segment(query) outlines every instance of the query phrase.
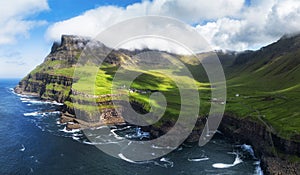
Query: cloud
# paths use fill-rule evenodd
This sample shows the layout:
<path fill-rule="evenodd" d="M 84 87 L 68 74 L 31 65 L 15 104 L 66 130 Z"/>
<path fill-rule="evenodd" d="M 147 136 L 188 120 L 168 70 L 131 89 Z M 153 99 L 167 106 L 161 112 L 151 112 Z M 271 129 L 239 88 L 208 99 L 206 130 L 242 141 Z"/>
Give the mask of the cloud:
<path fill-rule="evenodd" d="M 251 6 L 245 7 L 241 14 L 237 15 L 235 19 L 225 18 L 221 18 L 215 21 L 202 25 L 197 25 L 196 28 L 211 44 L 214 48 L 219 49 L 239 50 L 252 49 L 257 49 L 264 45 L 266 45 L 278 39 L 285 34 L 296 33 L 300 31 L 300 1 L 296 0 L 263 0 L 265 1 L 252 0 Z"/>
<path fill-rule="evenodd" d="M 266 27 L 267 28 L 271 35 L 279 35 L 286 32 L 291 33 L 299 32 L 300 28 L 300 1 L 296 0 L 287 0 L 283 1 L 280 1 L 280 2 L 273 5 L 271 9 L 272 13 L 269 13 L 267 19 Z"/>
<path fill-rule="evenodd" d="M 15 42 L 16 42 L 16 38 L 20 36 L 27 37 L 29 34 L 29 30 L 37 26 L 42 25 L 46 23 L 45 21 L 41 21 L 29 20 L 27 19 L 29 16 L 45 10 L 49 9 L 47 2 L 47 0 L 10 0 L 8 1 L 0 1 L 0 24 L 1 28 L 0 33 L 0 45 L 7 44 L 11 44 Z"/>
<path fill-rule="evenodd" d="M 200 21 L 207 20 L 211 20 L 226 16 L 234 16 L 239 13 L 242 8 L 244 4 L 244 0 L 210 0 L 209 2 L 206 0 L 170 0 L 166 1 L 163 1 L 162 5 L 155 9 L 162 12 L 157 12 L 162 15 L 171 16 L 190 23 L 196 23 Z M 154 3 L 160 4 L 159 1 L 154 1 Z"/>
<path fill-rule="evenodd" d="M 96 9 L 92 10 L 90 10 L 79 16 L 64 21 L 58 22 L 54 24 L 48 28 L 47 35 L 48 39 L 57 40 L 59 40 L 62 34 L 67 34 L 80 35 L 85 36 L 94 37 L 101 31 L 113 24 L 129 18 L 135 16 L 131 16 L 128 13 L 123 16 L 122 13 L 126 12 L 125 11 L 124 9 L 117 7 L 110 6 L 106 6 L 104 7 L 100 7 Z"/>
<path fill-rule="evenodd" d="M 251 0 L 251 3 L 246 3 L 245 0 L 213 0 L 209 1 L 203 0 L 154 0 L 152 1 L 144 1 L 130 5 L 126 7 L 104 6 L 90 10 L 76 17 L 55 23 L 47 29 L 46 37 L 51 40 L 59 40 L 62 34 L 72 34 L 93 37 L 108 27 L 121 21 L 135 17 L 147 15 L 159 15 L 173 17 L 181 20 L 190 25 L 202 35 L 210 44 L 215 49 L 241 50 L 250 49 L 255 49 L 273 42 L 283 35 L 289 33 L 294 33 L 300 30 L 300 0 Z M 164 50 L 171 50 L 164 44 L 160 45 L 151 43 L 159 49 Z M 137 25 L 136 30 L 139 30 Z"/>
<path fill-rule="evenodd" d="M 152 1 L 144 1 L 140 3 L 136 3 L 123 8 L 124 7 L 108 6 L 104 6 L 91 10 L 87 11 L 81 15 L 67 20 L 58 22 L 49 27 L 46 35 L 49 40 L 58 40 L 62 34 L 71 34 L 88 36 L 93 37 L 108 27 L 121 21 L 135 17 L 149 15 L 159 15 L 172 17 L 192 23 L 196 23 L 208 19 L 216 19 L 223 16 L 233 16 L 241 10 L 243 6 L 244 0 L 211 0 L 208 4 L 206 0 L 156 0 Z"/>

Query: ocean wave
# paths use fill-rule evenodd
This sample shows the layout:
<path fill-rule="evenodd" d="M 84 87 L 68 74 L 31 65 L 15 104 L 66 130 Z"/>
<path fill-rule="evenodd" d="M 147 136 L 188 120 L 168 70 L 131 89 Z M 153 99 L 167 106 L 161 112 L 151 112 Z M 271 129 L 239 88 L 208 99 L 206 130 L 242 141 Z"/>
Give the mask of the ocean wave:
<path fill-rule="evenodd" d="M 51 103 L 51 104 L 59 106 L 63 106 L 65 104 L 61 103 L 54 101 L 53 101 L 49 103 Z"/>
<path fill-rule="evenodd" d="M 148 161 L 134 161 L 127 158 L 121 153 L 118 154 L 118 155 L 121 159 L 130 163 L 137 164 L 145 164 L 152 163 L 155 161 L 146 160 Z"/>
<path fill-rule="evenodd" d="M 9 89 L 11 92 L 12 93 L 17 96 L 22 97 L 33 97 L 33 96 L 21 94 L 16 93 L 13 88 L 9 88 Z"/>
<path fill-rule="evenodd" d="M 121 131 L 132 128 L 132 126 L 128 126 L 121 128 L 117 128 L 111 129 L 112 132 L 119 131 Z"/>
<path fill-rule="evenodd" d="M 117 155 L 121 158 L 121 159 L 131 163 L 137 164 L 138 162 L 131 160 L 127 158 L 121 153 Z"/>
<path fill-rule="evenodd" d="M 45 112 L 45 114 L 60 114 L 62 112 L 60 111 L 53 111 L 49 112 Z"/>
<path fill-rule="evenodd" d="M 47 101 L 35 99 L 33 97 L 27 96 L 19 96 L 21 97 L 20 100 L 24 103 L 39 104 L 50 104 L 60 106 L 64 105 L 63 103 L 59 103 L 55 101 Z"/>
<path fill-rule="evenodd" d="M 81 131 L 82 130 L 78 129 L 67 130 L 66 125 L 63 129 L 59 130 L 59 131 L 67 133 L 76 133 Z"/>
<path fill-rule="evenodd" d="M 197 162 L 209 160 L 209 158 L 207 157 L 203 158 L 196 158 L 190 159 L 189 157 L 188 161 L 195 162 Z"/>
<path fill-rule="evenodd" d="M 83 136 L 83 134 L 79 133 L 74 133 L 73 136 L 78 137 Z"/>
<path fill-rule="evenodd" d="M 82 143 L 89 145 L 96 145 L 96 143 L 94 143 L 87 141 L 83 141 Z"/>
<path fill-rule="evenodd" d="M 126 134 L 125 137 L 129 139 L 139 139 L 137 138 L 141 139 L 146 138 L 150 138 L 150 134 L 149 132 L 145 132 L 140 129 L 142 128 L 135 128 L 135 133 L 133 134 Z"/>
<path fill-rule="evenodd" d="M 46 112 L 36 112 L 38 111 L 35 112 L 25 113 L 22 115 L 27 116 L 45 116 L 51 114 L 60 114 L 60 111 L 56 111 Z"/>
<path fill-rule="evenodd" d="M 118 135 L 118 134 L 111 130 L 111 132 L 110 136 L 112 136 L 117 139 L 119 140 L 123 140 L 124 138 Z"/>
<path fill-rule="evenodd" d="M 22 97 L 19 99 L 23 102 L 28 102 L 32 100 L 33 99 L 31 99 L 27 97 Z"/>
<path fill-rule="evenodd" d="M 22 143 L 21 147 L 22 146 L 21 150 L 20 148 L 19 151 L 24 152 L 26 148 L 25 147 Z"/>
<path fill-rule="evenodd" d="M 25 113 L 22 115 L 27 116 L 36 116 L 40 115 L 40 112 L 31 112 L 29 113 Z"/>
<path fill-rule="evenodd" d="M 51 101 L 39 100 L 35 99 L 38 97 L 36 96 L 30 95 L 20 94 L 16 93 L 13 88 L 9 88 L 12 93 L 17 96 L 21 98 L 19 99 L 24 103 L 31 103 L 26 105 L 29 106 L 31 106 L 31 104 L 50 104 L 60 106 L 64 105 L 63 103 L 59 103 L 56 101 Z"/>
<path fill-rule="evenodd" d="M 165 168 L 169 167 L 167 166 L 173 167 L 174 166 L 174 162 L 170 161 L 170 159 L 168 158 L 161 158 L 160 160 L 161 162 L 165 162 L 168 164 L 164 164 Z"/>
<path fill-rule="evenodd" d="M 72 136 L 73 140 L 80 140 L 80 138 L 75 136 Z"/>
<path fill-rule="evenodd" d="M 229 168 L 237 165 L 243 162 L 239 157 L 238 155 L 237 155 L 234 162 L 231 164 L 217 163 L 213 164 L 212 166 L 215 168 L 223 169 L 224 168 Z"/>
<path fill-rule="evenodd" d="M 158 149 L 165 149 L 174 150 L 177 148 L 168 146 L 166 147 L 162 147 L 154 145 L 151 145 L 151 148 Z"/>
<path fill-rule="evenodd" d="M 120 142 L 111 141 L 101 142 L 97 142 L 83 141 L 82 143 L 89 145 L 101 145 L 116 144 L 120 144 Z"/>

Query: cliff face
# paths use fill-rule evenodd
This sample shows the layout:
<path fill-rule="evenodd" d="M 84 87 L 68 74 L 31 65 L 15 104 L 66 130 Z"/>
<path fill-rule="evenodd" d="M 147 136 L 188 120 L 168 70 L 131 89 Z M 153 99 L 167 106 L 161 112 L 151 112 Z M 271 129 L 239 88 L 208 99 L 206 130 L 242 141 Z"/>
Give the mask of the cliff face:
<path fill-rule="evenodd" d="M 98 66 L 102 58 L 106 64 L 117 65 L 121 63 L 119 58 L 121 54 L 119 51 L 115 51 L 109 48 L 97 41 L 91 41 L 87 38 L 67 35 L 63 35 L 60 43 L 56 42 L 52 46 L 51 51 L 42 64 L 38 66 L 19 82 L 19 84 L 14 89 L 16 93 L 28 95 L 33 95 L 45 100 L 56 101 L 64 104 L 62 111 L 66 120 L 62 120 L 62 123 L 66 122 L 67 123 L 71 121 L 77 123 L 74 125 L 68 124 L 67 128 L 72 129 L 91 126 L 95 126 L 104 124 L 100 122 L 115 124 L 113 123 L 124 123 L 123 117 L 116 115 L 116 111 L 107 109 L 104 106 L 101 117 L 102 121 L 93 121 L 88 117 L 92 115 L 92 112 L 87 110 L 89 107 L 89 99 L 96 99 L 94 96 L 81 91 L 77 91 L 76 89 L 72 89 L 72 85 L 77 82 L 79 78 L 73 78 L 74 74 L 75 66 L 84 64 L 86 60 L 79 60 L 80 56 L 87 44 L 90 44 L 99 57 L 88 60 L 90 65 Z M 86 121 L 75 119 L 75 110 L 84 116 L 86 116 Z M 108 100 L 101 102 L 107 106 L 111 105 Z M 88 70 L 84 70 L 85 75 L 89 75 Z M 87 105 L 83 107 L 77 104 L 83 104 Z M 79 98 L 73 99 L 74 95 Z M 87 122 L 95 122 L 92 124 Z"/>
<path fill-rule="evenodd" d="M 49 55 L 47 56 L 42 64 L 38 66 L 24 78 L 20 82 L 18 86 L 14 89 L 17 93 L 35 95 L 40 97 L 46 100 L 54 100 L 59 102 L 63 102 L 68 99 L 71 91 L 71 86 L 73 81 L 72 76 L 72 72 L 65 73 L 57 70 L 60 69 L 69 68 L 75 65 L 83 49 L 88 42 L 88 39 L 80 37 L 63 35 L 60 43 L 55 42 L 52 47 Z"/>
<path fill-rule="evenodd" d="M 300 170 L 296 168 L 298 164 L 291 164 L 290 155 L 294 155 L 300 158 L 300 139 L 298 131 L 299 127 L 298 122 L 299 110 L 296 104 L 299 104 L 299 98 L 295 90 L 299 89 L 299 60 L 300 50 L 299 37 L 293 38 L 283 38 L 276 43 L 262 49 L 256 52 L 246 52 L 241 54 L 236 57 L 235 53 L 224 54 L 218 53 L 226 72 L 229 72 L 226 77 L 234 77 L 229 81 L 228 97 L 226 107 L 228 112 L 236 114 L 235 117 L 231 116 L 225 116 L 221 124 L 220 129 L 224 134 L 238 141 L 245 142 L 254 146 L 255 150 L 259 153 L 266 171 L 270 174 L 297 174 Z M 86 110 L 88 106 L 90 98 L 98 98 L 97 104 L 104 106 L 102 111 L 104 115 L 98 116 L 104 121 L 111 124 L 124 122 L 123 117 L 116 115 L 115 111 L 110 108 L 111 104 L 111 94 L 103 94 L 96 97 L 79 90 L 72 89 L 72 85 L 78 81 L 73 79 L 74 68 L 77 63 L 81 53 L 84 48 L 88 43 L 90 39 L 74 36 L 62 36 L 61 42 L 53 44 L 50 54 L 45 58 L 44 62 L 26 76 L 15 89 L 16 93 L 35 95 L 47 100 L 55 100 L 65 104 L 63 121 L 77 123 L 73 126 L 69 125 L 69 129 L 97 125 L 98 123 L 91 124 L 74 118 L 74 108 L 85 116 L 89 116 L 91 112 Z M 116 67 L 106 67 L 106 70 L 102 73 L 98 83 L 102 86 L 102 90 L 106 93 L 105 88 L 109 88 L 109 84 L 104 77 L 109 77 L 123 61 L 129 65 L 132 57 L 142 51 L 117 50 L 119 51 L 113 51 L 106 57 L 105 62 Z M 250 119 L 258 113 L 261 118 L 271 125 L 280 127 L 276 128 L 279 133 L 285 133 L 281 129 L 291 127 L 286 132 L 294 130 L 296 134 L 293 134 L 290 138 L 282 137 L 269 129 L 261 123 Z M 157 137 L 167 132 L 175 123 L 169 120 L 163 125 L 158 127 L 152 126 L 142 128 L 152 133 L 152 136 Z M 205 123 L 205 118 L 199 118 L 195 128 L 187 140 L 190 141 L 198 141 L 200 135 Z M 201 68 L 197 65 L 189 64 L 189 57 L 182 59 L 187 60 L 186 64 L 192 73 L 199 82 L 205 78 L 205 72 L 201 73 Z M 148 58 L 146 59 L 137 57 L 135 61 L 151 63 L 157 66 L 161 63 L 159 58 L 164 54 L 169 53 L 159 52 L 156 59 Z M 100 57 L 106 56 L 110 49 L 99 43 L 95 43 L 97 53 Z M 91 62 L 98 67 L 99 60 L 95 59 Z M 77 95 L 77 98 L 71 102 L 71 95 Z M 143 110 L 138 104 L 136 110 Z M 87 106 L 82 106 L 82 100 Z M 281 154 L 288 155 L 287 157 L 281 156 Z M 206 56 L 210 54 L 205 54 L 201 56 Z M 144 87 L 144 84 L 138 87 Z M 206 96 L 205 100 L 210 98 Z M 178 54 L 176 57 L 181 58 Z M 284 48 L 286 45 L 288 49 Z"/>
<path fill-rule="evenodd" d="M 35 95 L 41 97 L 42 99 L 49 100 L 54 100 L 61 103 L 65 101 L 68 97 L 69 99 L 71 84 L 72 86 L 72 78 L 63 76 L 56 75 L 52 75 L 47 73 L 36 73 L 34 74 L 30 74 L 23 79 L 15 89 L 16 92 L 20 94 L 26 94 Z"/>
<path fill-rule="evenodd" d="M 219 128 L 219 130 L 223 133 L 228 137 L 239 143 L 246 143 L 252 145 L 258 155 L 261 159 L 263 168 L 266 174 L 298 174 L 300 171 L 300 166 L 299 162 L 295 162 L 291 161 L 293 156 L 300 156 L 300 151 L 299 142 L 294 141 L 282 138 L 269 131 L 267 127 L 260 123 L 256 121 L 249 119 L 241 119 L 229 115 L 225 115 Z"/>
<path fill-rule="evenodd" d="M 97 41 L 91 41 L 87 38 L 69 35 L 63 35 L 60 43 L 56 42 L 52 45 L 51 51 L 42 64 L 38 66 L 25 77 L 21 80 L 19 84 L 15 89 L 16 93 L 34 95 L 46 100 L 55 100 L 62 103 L 70 99 L 71 89 L 72 83 L 74 83 L 73 77 L 74 69 L 76 64 L 84 64 L 85 59 L 79 60 L 80 56 L 87 44 L 91 44 L 91 46 L 96 48 L 95 51 L 98 55 L 96 55 L 100 58 L 91 59 L 93 65 L 98 65 L 103 58 L 105 63 L 117 65 L 120 64 L 120 55 L 123 55 L 118 51 L 112 50 L 101 43 Z"/>

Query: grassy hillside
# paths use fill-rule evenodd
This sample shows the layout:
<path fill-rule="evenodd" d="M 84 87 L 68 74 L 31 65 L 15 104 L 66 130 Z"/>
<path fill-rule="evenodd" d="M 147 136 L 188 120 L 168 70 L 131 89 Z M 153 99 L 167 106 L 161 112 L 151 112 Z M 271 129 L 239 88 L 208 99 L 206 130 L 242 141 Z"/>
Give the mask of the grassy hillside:
<path fill-rule="evenodd" d="M 228 79 L 227 83 L 228 87 L 228 102 L 226 106 L 226 111 L 231 112 L 241 117 L 248 117 L 263 123 L 269 127 L 273 132 L 285 138 L 295 138 L 294 136 L 300 134 L 300 111 L 298 105 L 300 102 L 300 57 L 300 36 L 289 38 L 283 38 L 277 42 L 269 46 L 263 48 L 255 52 L 249 52 L 240 54 L 236 59 L 233 65 L 226 68 L 227 75 Z"/>
<path fill-rule="evenodd" d="M 159 52 L 145 59 L 137 56 L 134 60 L 132 56 L 143 52 L 138 50 L 133 52 L 124 50 L 115 51 L 100 68 L 96 60 L 88 63 L 87 66 L 74 66 L 80 55 L 81 49 L 73 46 L 75 42 L 71 38 L 67 38 L 61 45 L 55 47 L 43 64 L 39 66 L 34 70 L 25 78 L 29 83 L 25 83 L 24 89 L 31 86 L 37 82 L 36 88 L 30 88 L 34 90 L 45 83 L 43 79 L 39 79 L 37 75 L 43 73 L 53 76 L 46 84 L 45 88 L 42 92 L 44 97 L 55 96 L 55 94 L 62 94 L 67 97 L 72 90 L 73 95 L 63 100 L 67 107 L 86 111 L 88 113 L 93 114 L 96 110 L 111 109 L 112 94 L 111 90 L 113 77 L 117 71 L 123 75 L 129 75 L 138 73 L 142 74 L 136 78 L 129 87 L 122 88 L 118 93 L 129 94 L 131 102 L 136 102 L 143 105 L 144 109 L 151 111 L 150 105 L 160 107 L 155 101 L 149 99 L 151 93 L 157 91 L 164 94 L 168 103 L 165 115 L 161 121 L 171 120 L 175 121 L 179 115 L 181 100 L 178 88 L 171 77 L 175 78 L 181 82 L 187 84 L 186 90 L 190 88 L 188 85 L 193 82 L 197 86 L 201 99 L 201 106 L 199 115 L 203 116 L 207 115 L 210 107 L 210 86 L 205 72 L 199 61 L 187 56 L 182 56 Z M 226 112 L 241 118 L 248 118 L 263 124 L 267 126 L 272 132 L 277 134 L 282 137 L 296 140 L 296 136 L 300 136 L 300 113 L 299 109 L 300 99 L 299 93 L 300 89 L 300 36 L 296 36 L 291 38 L 285 37 L 273 44 L 256 51 L 249 51 L 241 53 L 237 55 L 233 52 L 224 53 L 219 51 L 218 54 L 226 72 L 228 97 L 226 105 Z M 191 72 L 194 77 L 194 80 L 181 74 L 180 67 L 164 67 L 168 63 L 162 62 L 163 58 L 171 57 L 175 57 L 182 62 Z M 150 65 L 149 71 L 131 67 L 135 62 L 146 63 Z M 60 81 L 52 81 L 52 79 L 61 79 L 61 77 L 73 78 L 73 85 L 66 85 Z M 197 55 L 202 59 L 209 59 L 212 53 L 205 53 Z M 103 52 L 108 49 L 102 44 L 101 55 L 105 55 Z M 100 105 L 96 107 L 91 107 L 91 103 L 95 101 Z M 126 82 L 118 81 L 118 86 L 122 87 Z M 125 65 L 123 70 L 119 70 L 120 65 Z M 130 89 L 139 90 L 130 93 Z M 65 45 L 72 49 L 65 49 Z M 139 91 L 146 91 L 146 93 L 137 92 Z M 122 99 L 122 95 L 116 98 Z M 86 41 L 79 40 L 84 44 Z M 189 102 L 193 105 L 193 100 Z"/>
<path fill-rule="evenodd" d="M 65 103 L 68 107 L 86 111 L 91 114 L 91 116 L 99 110 L 110 109 L 116 107 L 109 103 L 113 100 L 122 100 L 122 96 L 129 95 L 130 102 L 136 102 L 142 105 L 145 110 L 151 112 L 151 105 L 159 109 L 162 107 L 154 100 L 149 98 L 153 92 L 159 92 L 164 95 L 168 104 L 164 116 L 157 125 L 166 121 L 176 121 L 181 109 L 180 110 L 181 102 L 181 96 L 174 80 L 179 80 L 181 84 L 185 84 L 186 91 L 189 91 L 190 86 L 193 82 L 201 95 L 201 103 L 200 114 L 204 116 L 208 113 L 210 105 L 210 83 L 201 83 L 183 75 L 179 69 L 171 69 L 167 68 L 163 69 L 150 69 L 146 71 L 137 67 L 130 65 L 123 66 L 120 70 L 120 65 L 110 64 L 106 63 L 99 67 L 96 65 L 80 66 L 76 67 L 76 71 L 74 74 L 75 79 L 79 79 L 72 84 L 72 91 L 81 93 L 72 96 L 72 102 L 68 100 Z M 134 81 L 130 83 L 130 86 L 123 87 L 123 86 L 128 83 L 125 78 L 135 74 L 140 74 Z M 75 70 L 74 67 L 55 70 L 58 72 L 67 74 Z M 123 75 L 125 80 L 113 81 L 116 73 Z M 91 106 L 91 102 L 96 102 L 100 105 L 96 108 Z M 115 83 L 113 87 L 122 87 L 116 91 L 112 91 L 113 83 Z M 189 104 L 193 104 L 196 100 L 190 99 Z M 119 96 L 113 96 L 115 95 L 121 95 Z"/>

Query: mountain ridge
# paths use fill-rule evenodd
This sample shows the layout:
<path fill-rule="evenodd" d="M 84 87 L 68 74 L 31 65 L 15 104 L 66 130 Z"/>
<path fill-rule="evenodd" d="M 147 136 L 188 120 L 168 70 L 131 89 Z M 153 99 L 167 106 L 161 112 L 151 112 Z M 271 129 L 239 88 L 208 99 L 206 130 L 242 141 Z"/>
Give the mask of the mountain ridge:
<path fill-rule="evenodd" d="M 256 51 L 234 52 L 225 53 L 220 51 L 197 54 L 202 59 L 209 59 L 211 55 L 216 54 L 218 55 L 223 66 L 227 80 L 228 92 L 228 98 L 226 102 L 226 118 L 221 126 L 227 135 L 232 136 L 236 136 L 253 144 L 256 150 L 266 157 L 274 156 L 276 151 L 300 157 L 300 152 L 299 148 L 300 142 L 300 115 L 297 105 L 300 101 L 299 96 L 300 84 L 300 68 L 299 64 L 300 56 L 300 35 L 289 37 L 283 37 L 276 42 L 261 49 Z M 104 67 L 99 69 L 101 73 L 97 77 L 97 82 L 102 85 L 100 94 L 93 96 L 85 92 L 87 87 L 79 87 L 76 83 L 83 80 L 74 78 L 74 70 L 79 59 L 82 51 L 88 43 L 88 39 L 80 37 L 63 35 L 61 42 L 53 44 L 50 54 L 46 57 L 44 62 L 26 76 L 15 89 L 16 93 L 30 94 L 34 94 L 46 100 L 55 100 L 65 104 L 66 108 L 64 110 L 74 115 L 74 107 L 89 116 L 92 111 L 88 111 L 88 106 L 83 106 L 76 102 L 85 100 L 88 105 L 90 99 L 97 98 L 97 104 L 104 104 L 105 118 L 118 123 L 123 121 L 121 116 L 114 116 L 115 112 L 109 107 L 112 103 L 111 98 L 106 88 L 110 87 L 109 80 L 120 64 L 133 62 L 131 57 L 144 51 L 142 50 L 129 51 L 124 49 L 116 50 L 112 50 L 99 43 L 95 45 L 100 47 L 97 53 L 100 53 L 102 59 L 108 54 L 106 58 Z M 191 71 L 201 90 L 204 95 L 201 99 L 203 101 L 204 109 L 199 115 L 205 117 L 209 108 L 210 102 L 209 90 L 210 86 L 205 72 L 200 63 L 187 56 L 183 56 L 165 52 L 155 51 L 158 55 L 157 61 L 152 61 L 156 64 L 160 55 L 164 54 L 174 56 L 183 62 Z M 157 91 L 158 84 L 164 84 L 172 87 L 167 78 L 156 79 L 155 75 L 161 78 L 159 74 L 148 74 L 137 80 L 132 89 L 138 92 Z M 147 98 L 143 97 L 138 94 L 134 94 L 135 104 L 141 105 L 144 109 L 148 109 Z M 152 133 L 161 132 L 171 126 L 162 124 L 160 128 L 152 128 Z M 261 139 L 264 141 L 258 141 L 251 139 L 251 132 L 255 132 L 257 139 Z M 199 135 L 200 129 L 203 122 L 199 122 L 198 130 L 193 133 Z M 88 75 L 90 67 L 79 71 Z M 283 156 L 277 161 L 290 159 L 290 156 Z M 93 65 L 97 65 L 101 61 L 97 60 L 93 60 Z M 168 115 L 173 116 L 174 109 L 168 111 Z M 71 114 L 71 118 L 63 118 L 68 121 L 73 121 Z M 170 118 L 165 119 L 172 123 L 174 119 Z M 267 162 L 264 162 L 267 166 L 273 166 Z M 264 171 L 269 171 L 270 167 L 266 167 Z M 194 135 L 194 141 L 199 137 Z M 85 80 L 83 84 L 91 82 Z M 74 97 L 75 93 L 81 97 Z M 246 130 L 247 136 L 243 136 Z M 174 101 L 174 106 L 178 105 Z M 70 129 L 75 127 L 70 125 Z M 244 128 L 245 124 L 249 128 Z M 257 127 L 260 128 L 257 132 Z M 155 80 L 159 82 L 152 82 Z"/>

